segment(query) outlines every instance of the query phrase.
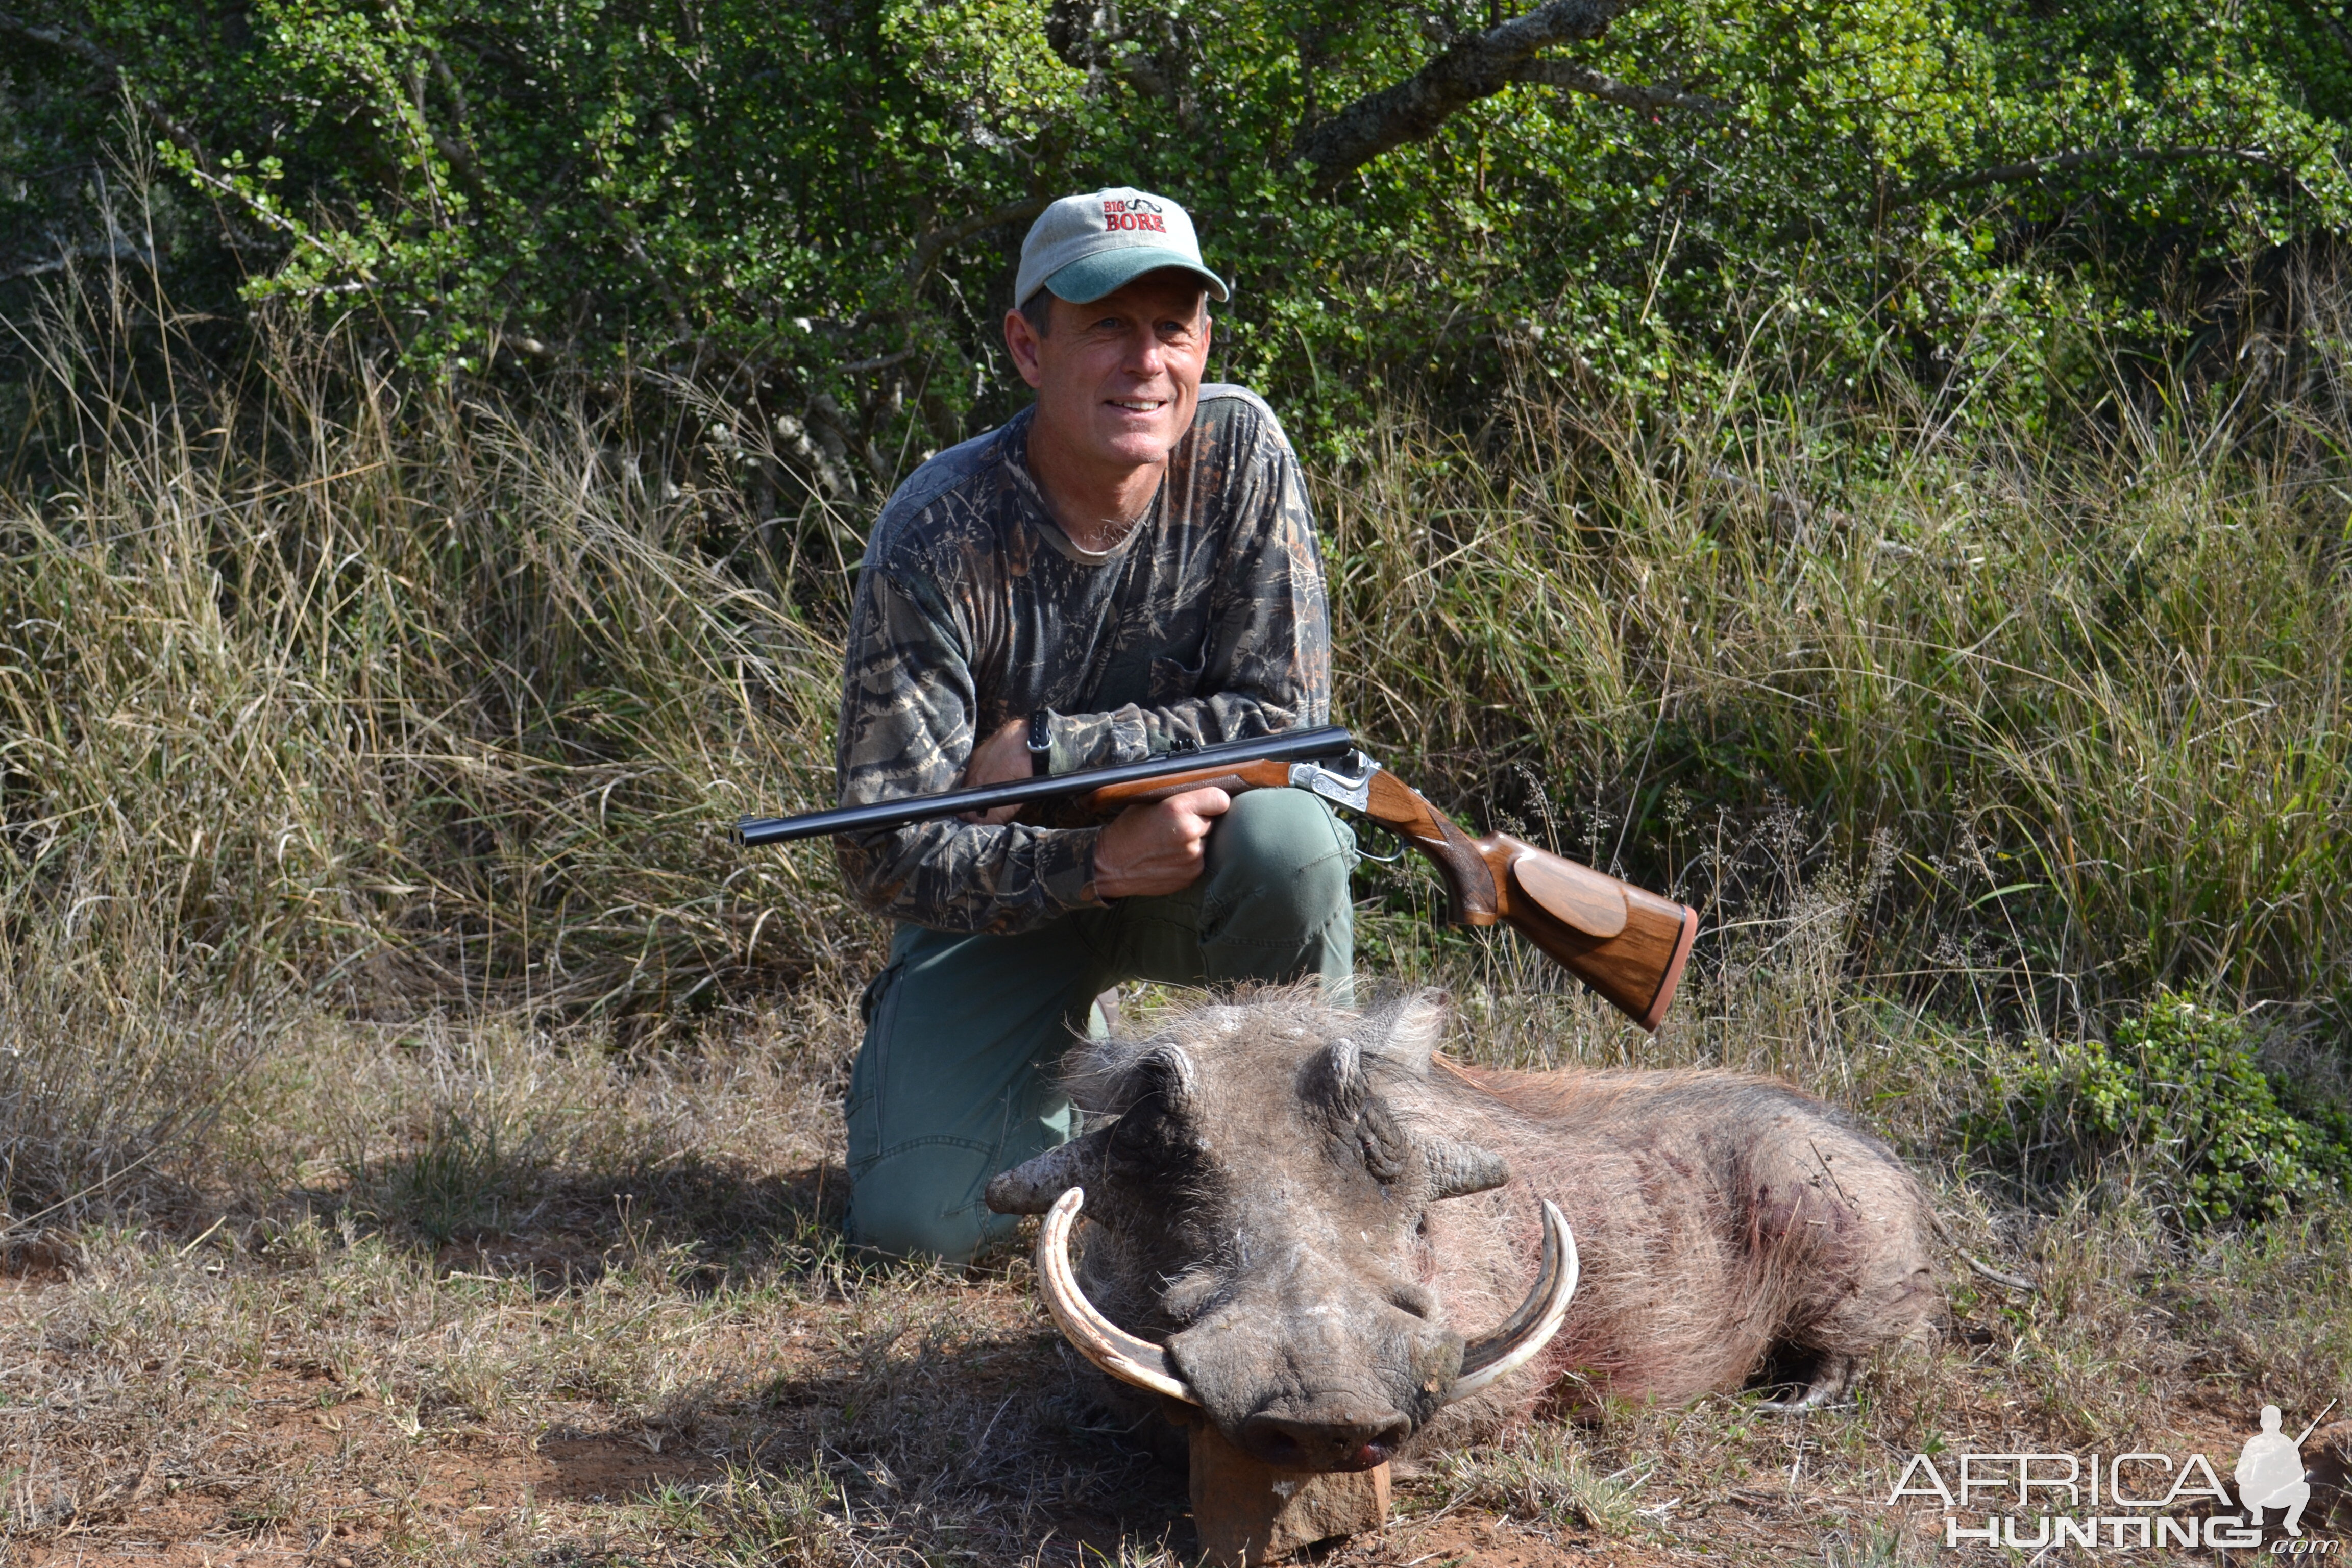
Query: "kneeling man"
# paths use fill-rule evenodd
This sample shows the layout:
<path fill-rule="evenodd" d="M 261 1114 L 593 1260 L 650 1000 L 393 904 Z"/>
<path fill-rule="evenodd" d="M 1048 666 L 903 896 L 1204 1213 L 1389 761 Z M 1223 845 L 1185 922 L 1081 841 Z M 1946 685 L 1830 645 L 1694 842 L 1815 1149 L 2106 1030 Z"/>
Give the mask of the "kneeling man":
<path fill-rule="evenodd" d="M 1123 187 L 1061 199 L 1042 215 L 1026 237 L 1004 339 L 1036 402 L 1003 426 L 928 461 L 890 498 L 864 554 L 848 643 L 837 767 L 844 805 L 1083 769 L 1328 721 L 1329 629 L 1318 544 L 1297 462 L 1271 409 L 1248 391 L 1201 382 L 1212 335 L 1206 300 L 1228 290 L 1202 261 L 1189 216 L 1167 199 Z M 1072 1135 L 1072 1109 L 1053 1085 L 1054 1062 L 1089 1021 L 1096 994 L 1127 979 L 1208 984 L 1317 976 L 1343 986 L 1351 972 L 1350 835 L 1322 802 L 1302 792 L 1200 790 L 1128 810 L 1106 825 L 1033 826 L 999 814 L 837 839 L 848 885 L 867 907 L 898 921 L 887 965 L 865 993 L 866 1033 L 847 1100 L 852 1242 L 877 1252 L 962 1260 L 1015 1222 L 983 1208 L 987 1179 Z"/>

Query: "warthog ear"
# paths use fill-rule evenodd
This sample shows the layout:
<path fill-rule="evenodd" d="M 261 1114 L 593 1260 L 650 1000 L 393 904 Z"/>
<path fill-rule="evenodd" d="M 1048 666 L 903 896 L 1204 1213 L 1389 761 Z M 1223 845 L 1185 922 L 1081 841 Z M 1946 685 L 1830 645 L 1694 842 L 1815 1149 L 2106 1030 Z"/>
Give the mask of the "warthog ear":
<path fill-rule="evenodd" d="M 1037 1155 L 1019 1166 L 997 1174 L 988 1184 L 983 1196 L 989 1209 L 1001 1214 L 1045 1214 L 1063 1193 L 1099 1175 L 1110 1128 L 1103 1128 Z"/>
<path fill-rule="evenodd" d="M 1144 1053 L 1135 1063 L 1135 1092 L 1129 1097 L 1129 1107 L 1144 1099 L 1157 1097 L 1168 1112 L 1183 1121 L 1196 1116 L 1202 1108 L 1198 1069 L 1190 1056 L 1180 1047 L 1171 1043 L 1160 1045 Z"/>
<path fill-rule="evenodd" d="M 1424 1141 L 1421 1152 L 1430 1177 L 1432 1200 L 1457 1197 L 1498 1187 L 1509 1181 L 1508 1164 L 1502 1157 L 1473 1144 L 1448 1140 Z"/>
<path fill-rule="evenodd" d="M 1381 1058 L 1417 1074 L 1425 1074 L 1430 1059 L 1444 1034 L 1450 1012 L 1450 997 L 1444 990 L 1425 989 L 1412 994 L 1393 1008 L 1378 1016 L 1375 1026 L 1383 1031 L 1374 1049 Z"/>

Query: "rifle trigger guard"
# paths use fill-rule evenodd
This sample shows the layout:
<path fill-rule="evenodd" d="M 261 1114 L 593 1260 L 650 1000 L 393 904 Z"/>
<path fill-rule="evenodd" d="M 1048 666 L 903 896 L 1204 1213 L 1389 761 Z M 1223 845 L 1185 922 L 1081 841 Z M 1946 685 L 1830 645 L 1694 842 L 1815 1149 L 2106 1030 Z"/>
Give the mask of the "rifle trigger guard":
<path fill-rule="evenodd" d="M 1379 765 L 1360 751 L 1351 751 L 1335 766 L 1328 767 L 1316 763 L 1294 763 L 1289 769 L 1289 786 L 1307 791 L 1353 811 L 1363 812 L 1369 809 L 1370 784 Z"/>

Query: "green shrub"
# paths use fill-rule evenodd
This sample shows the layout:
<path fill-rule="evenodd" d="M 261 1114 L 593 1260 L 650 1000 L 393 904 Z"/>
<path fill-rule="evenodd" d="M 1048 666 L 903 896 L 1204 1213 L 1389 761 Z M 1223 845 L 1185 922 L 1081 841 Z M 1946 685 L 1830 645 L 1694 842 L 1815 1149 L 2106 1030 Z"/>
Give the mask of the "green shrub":
<path fill-rule="evenodd" d="M 29 0 L 0 13 L 0 319 L 19 320 L 70 264 L 126 268 L 221 323 L 213 339 L 233 362 L 239 298 L 361 323 L 423 369 L 477 380 L 583 367 L 648 396 L 670 376 L 710 372 L 728 410 L 687 398 L 758 457 L 780 494 L 879 497 L 914 454 L 960 439 L 974 405 L 993 418 L 1023 396 L 995 342 L 1025 224 L 1045 194 L 1133 181 L 1192 205 L 1237 289 L 1218 327 L 1225 374 L 1276 394 L 1297 434 L 1339 447 L 1395 391 L 1421 394 L 1482 424 L 1508 356 L 1703 407 L 1765 375 L 1792 392 L 1918 388 L 1947 425 L 2032 423 L 2048 384 L 2100 365 L 2043 354 L 2053 324 L 2083 322 L 2158 353 L 2185 353 L 2220 313 L 2162 324 L 2155 308 L 2183 292 L 2202 295 L 2280 241 L 2352 225 L 2341 155 L 2352 99 L 2338 20 L 2298 0 L 2221 7 L 2163 0 L 2023 6 L 1977 0 L 1647 0 L 1590 38 L 1488 79 L 1458 110 L 1400 122 L 1381 156 L 1322 161 L 1318 141 L 1473 36 L 1535 7 L 1142 1 L 1109 9 L 1039 0 L 401 5 L 341 0 L 158 5 L 144 0 Z M 1799 353 L 1767 366 L 1738 318 L 1760 291 Z M 26 344 L 0 332 L 0 408 L 39 379 Z M 135 216 L 121 208 L 123 163 L 156 166 L 158 196 Z M 76 432 L 27 461 L 68 460 Z"/>
<path fill-rule="evenodd" d="M 1992 1109 L 1971 1119 L 1966 1130 L 1975 1148 L 2033 1182 L 2110 1174 L 2119 1163 L 2156 1184 L 2160 1197 L 2189 1227 L 2279 1215 L 2305 1196 L 2342 1186 L 2352 1173 L 2352 1121 L 2341 1108 L 2303 1100 L 2263 1069 L 2246 1021 L 2165 991 L 2143 1013 L 2119 1023 L 2111 1042 L 2085 1039 L 2012 1051 L 1997 1064 L 1990 1088 Z M 2298 1116 L 2282 1104 L 2283 1094 L 2310 1116 Z"/>

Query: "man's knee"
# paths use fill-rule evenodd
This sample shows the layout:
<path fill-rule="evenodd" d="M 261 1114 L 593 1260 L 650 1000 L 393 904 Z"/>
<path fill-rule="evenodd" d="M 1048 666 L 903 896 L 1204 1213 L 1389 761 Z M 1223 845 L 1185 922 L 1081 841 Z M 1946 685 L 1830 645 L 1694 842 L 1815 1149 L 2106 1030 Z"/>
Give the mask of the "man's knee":
<path fill-rule="evenodd" d="M 1353 837 L 1321 801 L 1300 791 L 1276 789 L 1241 794 L 1208 840 L 1208 864 L 1200 896 L 1198 931 L 1202 975 L 1213 985 L 1253 981 L 1285 983 L 1316 975 L 1330 985 L 1346 985 L 1352 973 L 1352 915 L 1348 879 L 1355 859 Z"/>
<path fill-rule="evenodd" d="M 1301 790 L 1270 789 L 1240 794 L 1210 835 L 1206 848 L 1204 902 L 1218 902 L 1222 894 L 1265 904 L 1265 914 L 1308 928 L 1319 927 L 1349 904 L 1349 880 L 1356 858 L 1352 837 L 1320 799 Z"/>
<path fill-rule="evenodd" d="M 997 1169 L 1068 1138 L 1074 1113 L 1045 1066 L 1066 1044 L 1096 990 L 1091 962 L 1074 932 L 1052 926 L 1014 937 L 966 937 L 902 927 L 885 973 L 867 989 L 866 1034 L 855 1065 L 845 1110 L 852 1182 L 846 1228 L 852 1245 L 889 1256 L 932 1256 L 961 1263 L 1013 1228 L 1013 1221 L 986 1211 L 981 1191 Z"/>

